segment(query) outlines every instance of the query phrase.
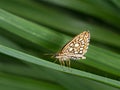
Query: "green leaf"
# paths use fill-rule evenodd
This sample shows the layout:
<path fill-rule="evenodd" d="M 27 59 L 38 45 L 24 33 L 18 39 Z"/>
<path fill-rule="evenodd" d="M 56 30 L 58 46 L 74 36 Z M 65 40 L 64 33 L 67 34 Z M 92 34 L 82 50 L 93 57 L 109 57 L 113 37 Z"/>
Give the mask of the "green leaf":
<path fill-rule="evenodd" d="M 18 17 L 5 12 L 6 11 L 1 10 L 1 12 L 4 12 L 0 14 L 2 18 L 3 17 L 5 18 L 1 20 L 4 21 L 1 24 L 1 26 L 10 32 L 27 40 L 29 40 L 29 41 L 34 43 L 46 49 L 51 50 L 55 49 L 56 52 L 59 46 L 65 44 L 65 42 L 70 40 L 70 37 L 69 37 L 65 35 L 51 30 L 42 26 L 39 26 L 35 24 L 28 21 L 22 19 Z M 91 46 L 89 52 L 91 52 L 92 53 L 88 53 L 88 58 L 89 56 L 91 60 L 86 60 L 88 65 L 89 65 L 107 72 L 112 74 L 115 75 L 119 76 L 120 75 L 119 73 L 120 67 L 119 69 L 120 62 L 119 60 L 120 56 L 116 54 L 113 52 L 108 51 L 94 46 Z M 97 57 L 99 59 L 96 59 L 96 55 Z M 46 37 L 50 37 L 51 38 L 46 38 Z M 21 39 L 21 43 L 23 43 L 22 41 Z M 15 19 L 15 20 L 13 19 L 14 17 Z M 92 32 L 91 35 L 93 35 Z M 109 56 L 112 55 L 112 57 Z M 15 21 L 20 21 L 18 22 Z M 107 61 L 109 60 L 110 62 Z M 7 24 L 7 28 L 6 26 Z M 104 55 L 103 53 L 104 51 Z M 94 60 L 94 64 L 93 62 Z M 111 67 L 112 65 L 112 69 Z M 8 17 L 10 18 L 7 18 Z M 98 63 L 95 63 L 96 62 Z"/>
<path fill-rule="evenodd" d="M 41 59 L 31 56 L 21 52 L 14 50 L 4 46 L 0 45 L 1 50 L 0 51 L 0 52 L 5 54 L 19 59 L 23 61 L 31 63 L 42 66 L 48 68 L 60 71 L 70 74 L 86 78 L 97 81 L 108 84 L 109 85 L 116 86 L 114 87 L 119 87 L 120 88 L 119 86 L 120 82 L 115 80 L 110 79 L 96 75 L 82 71 L 77 70 L 73 69 L 70 68 L 69 71 L 67 67 L 63 67 L 63 69 L 60 68 L 59 65 L 57 65 L 47 61 L 45 61 Z M 64 68 L 64 71 L 63 70 Z"/>
<path fill-rule="evenodd" d="M 119 6 L 119 2 L 114 0 L 108 1 L 100 0 L 102 1 L 86 0 L 82 1 L 76 0 L 72 1 L 68 0 L 39 0 L 41 1 L 35 0 L 1 0 L 0 3 L 0 88 L 3 90 L 19 90 L 23 89 L 31 90 L 35 89 L 50 90 L 56 89 L 65 90 L 90 90 L 90 89 L 94 90 L 98 89 L 107 90 L 120 90 L 120 81 L 119 83 L 120 77 L 120 58 L 119 51 L 120 47 L 119 24 L 120 19 Z M 91 40 L 88 51 L 85 55 L 87 59 L 85 60 L 79 60 L 75 61 L 71 60 L 71 68 L 66 67 L 62 66 L 52 63 L 54 59 L 50 58 L 47 54 L 55 53 L 61 49 L 66 43 L 72 39 L 72 37 L 86 30 L 89 30 L 91 35 Z"/>
<path fill-rule="evenodd" d="M 51 6 L 42 4 L 40 2 L 39 4 L 35 2 L 31 1 L 29 2 L 26 0 L 14 1 L 14 0 L 10 2 L 5 2 L 5 0 L 3 0 L 1 4 L 0 2 L 0 6 L 6 10 L 7 10 L 16 14 L 20 16 L 25 17 L 30 20 L 38 22 L 43 25 L 49 26 L 63 32 L 68 33 L 74 35 L 78 34 L 82 31 L 84 30 L 88 30 L 90 31 L 92 35 L 91 36 L 92 40 L 93 40 L 104 43 L 109 45 L 110 44 L 114 47 L 119 47 L 120 45 L 119 39 L 119 35 L 118 34 L 113 32 L 114 31 L 117 29 L 108 28 L 102 25 L 101 26 L 95 22 L 93 22 L 93 23 L 89 21 L 87 22 L 82 20 L 82 17 L 78 18 L 74 17 L 69 13 L 66 13 L 61 10 Z M 120 21 L 119 19 L 118 19 L 111 18 L 117 22 L 118 21 Z M 13 19 L 12 23 L 16 23 L 16 20 L 15 22 L 13 21 L 17 19 Z M 111 16 L 107 14 L 105 18 Z M 7 20 L 10 20 L 7 18 L 9 17 L 5 15 Z M 6 5 L 11 7 L 9 8 L 5 6 L 3 6 Z M 4 17 L 5 11 L 3 15 L 2 17 Z M 113 15 L 118 15 L 119 17 L 119 14 L 115 14 Z M 29 29 L 28 27 L 24 25 L 24 27 L 27 27 Z M 72 2 L 70 1 L 68 0 L 68 2 Z M 38 30 L 37 28 L 34 30 Z M 112 12 L 110 11 L 109 11 L 110 13 Z M 23 6 L 22 8 L 20 7 Z M 21 11 L 23 12 L 18 12 Z M 43 28 L 39 29 L 40 30 Z M 80 4 L 79 6 L 81 6 Z M 91 6 L 93 6 L 92 4 Z M 90 11 L 89 9 L 88 11 Z M 98 12 L 97 10 L 96 12 Z M 1 13 L 3 13 L 2 11 Z M 31 14 L 32 12 L 32 16 Z M 101 14 L 103 14 L 102 12 Z M 116 16 L 114 17 L 116 18 Z M 34 7 L 31 7 L 32 6 Z M 119 25 L 119 22 L 118 23 Z M 114 39 L 115 38 L 117 39 Z"/>

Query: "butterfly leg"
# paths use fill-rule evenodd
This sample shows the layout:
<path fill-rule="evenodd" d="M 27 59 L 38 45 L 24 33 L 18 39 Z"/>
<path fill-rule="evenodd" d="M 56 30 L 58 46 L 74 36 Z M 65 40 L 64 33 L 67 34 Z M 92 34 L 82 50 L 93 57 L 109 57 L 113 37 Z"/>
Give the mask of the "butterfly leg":
<path fill-rule="evenodd" d="M 56 59 L 55 59 L 54 63 L 58 60 Z"/>
<path fill-rule="evenodd" d="M 62 66 L 62 62 L 60 58 L 59 61 L 61 66 Z"/>
<path fill-rule="evenodd" d="M 67 66 L 70 67 L 70 60 L 67 60 L 66 63 Z"/>
<path fill-rule="evenodd" d="M 59 59 L 59 61 L 61 65 L 61 66 L 65 66 L 64 60 L 63 59 Z"/>
<path fill-rule="evenodd" d="M 65 63 L 63 59 L 62 61 L 62 65 L 65 66 Z"/>

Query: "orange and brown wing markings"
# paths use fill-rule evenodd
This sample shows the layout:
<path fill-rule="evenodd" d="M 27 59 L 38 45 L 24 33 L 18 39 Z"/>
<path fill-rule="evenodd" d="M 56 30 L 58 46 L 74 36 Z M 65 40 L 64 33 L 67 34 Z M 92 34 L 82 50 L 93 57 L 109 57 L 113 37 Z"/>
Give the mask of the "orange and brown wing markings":
<path fill-rule="evenodd" d="M 60 52 L 62 54 L 63 53 L 67 54 L 65 53 L 73 53 L 73 52 L 68 51 L 68 49 L 72 51 L 75 50 L 73 51 L 76 52 L 74 51 L 78 52 L 76 50 L 78 49 L 75 48 L 75 44 L 76 42 L 76 47 L 78 43 L 80 48 L 81 46 L 81 40 L 83 40 L 85 35 L 85 34 L 89 34 L 89 32 L 87 31 L 83 31 L 85 32 L 81 33 L 75 37 L 62 48 Z M 73 48 L 73 50 L 71 49 Z"/>
<path fill-rule="evenodd" d="M 85 45 L 83 51 L 83 56 L 87 51 L 90 40 L 90 33 L 88 33 L 90 32 L 86 33 L 84 37 Z"/>

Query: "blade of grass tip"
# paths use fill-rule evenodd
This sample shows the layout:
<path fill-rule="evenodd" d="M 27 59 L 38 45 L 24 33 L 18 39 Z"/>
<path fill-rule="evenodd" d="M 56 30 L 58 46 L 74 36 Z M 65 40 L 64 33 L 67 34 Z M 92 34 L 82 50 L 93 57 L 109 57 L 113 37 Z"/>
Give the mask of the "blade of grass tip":
<path fill-rule="evenodd" d="M 60 68 L 59 65 L 46 61 L 32 56 L 18 51 L 4 46 L 2 45 L 0 45 L 0 49 L 1 47 L 0 51 L 1 53 L 14 57 L 23 61 L 31 63 L 45 67 L 60 71 L 74 75 L 86 78 L 100 82 L 110 85 L 115 87 L 120 88 L 120 82 L 116 80 L 114 80 L 107 78 L 96 75 L 82 71 L 81 71 L 74 69 L 70 68 L 70 69 L 69 71 L 67 67 L 62 67 L 64 68 L 64 72 L 63 69 Z"/>

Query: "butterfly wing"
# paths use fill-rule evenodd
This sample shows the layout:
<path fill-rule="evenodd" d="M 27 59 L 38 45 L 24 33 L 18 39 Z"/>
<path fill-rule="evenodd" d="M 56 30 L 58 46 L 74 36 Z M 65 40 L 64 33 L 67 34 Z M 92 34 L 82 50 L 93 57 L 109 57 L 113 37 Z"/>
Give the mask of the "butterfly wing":
<path fill-rule="evenodd" d="M 75 37 L 69 42 L 64 46 L 60 52 L 60 53 L 65 54 L 79 54 L 84 55 L 87 51 L 89 43 L 90 37 L 90 33 L 87 31 L 85 31 L 81 33 Z"/>

